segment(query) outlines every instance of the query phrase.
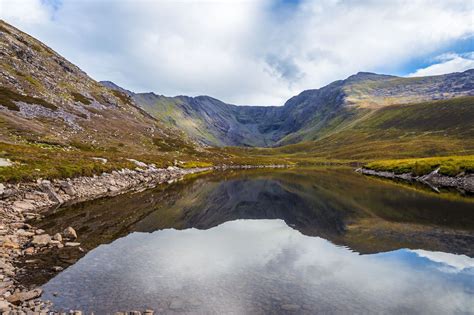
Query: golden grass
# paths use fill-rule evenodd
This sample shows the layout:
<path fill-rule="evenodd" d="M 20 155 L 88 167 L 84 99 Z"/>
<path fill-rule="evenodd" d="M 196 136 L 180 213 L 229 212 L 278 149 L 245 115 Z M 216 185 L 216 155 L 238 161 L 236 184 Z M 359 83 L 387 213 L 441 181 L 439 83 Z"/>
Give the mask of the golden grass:
<path fill-rule="evenodd" d="M 420 158 L 406 159 L 384 160 L 371 162 L 364 166 L 367 168 L 378 171 L 390 171 L 398 174 L 407 173 L 411 173 L 418 176 L 427 174 L 438 168 L 439 168 L 439 173 L 450 176 L 455 176 L 463 172 L 468 173 L 474 173 L 474 155 L 470 155 L 468 156 L 454 156 L 440 157 Z"/>

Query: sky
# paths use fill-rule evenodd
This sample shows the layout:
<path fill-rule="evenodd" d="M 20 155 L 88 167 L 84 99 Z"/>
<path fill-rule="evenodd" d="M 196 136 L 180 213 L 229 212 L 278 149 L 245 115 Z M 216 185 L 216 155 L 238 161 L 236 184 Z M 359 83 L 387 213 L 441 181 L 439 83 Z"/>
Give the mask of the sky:
<path fill-rule="evenodd" d="M 95 80 L 110 80 L 123 87 L 136 92 L 152 92 L 165 95 L 209 95 L 230 103 L 244 105 L 282 105 L 289 98 L 306 89 L 314 89 L 361 71 L 407 76 L 437 75 L 474 68 L 474 0 L 201 0 L 0 0 L 0 18 L 40 40 L 85 71 Z"/>

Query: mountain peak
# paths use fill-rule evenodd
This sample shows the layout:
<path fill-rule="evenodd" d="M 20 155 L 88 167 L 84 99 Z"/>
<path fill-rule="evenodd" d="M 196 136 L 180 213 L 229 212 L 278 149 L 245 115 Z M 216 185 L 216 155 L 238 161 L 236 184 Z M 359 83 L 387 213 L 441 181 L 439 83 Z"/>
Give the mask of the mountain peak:
<path fill-rule="evenodd" d="M 373 81 L 376 81 L 389 79 L 396 78 L 396 76 L 380 74 L 369 72 L 359 72 L 355 74 L 348 77 L 345 81 L 348 82 Z"/>
<path fill-rule="evenodd" d="M 104 86 L 110 89 L 118 91 L 130 96 L 134 95 L 134 92 L 131 91 L 121 87 L 121 86 L 118 85 L 111 81 L 100 81 L 99 83 Z"/>

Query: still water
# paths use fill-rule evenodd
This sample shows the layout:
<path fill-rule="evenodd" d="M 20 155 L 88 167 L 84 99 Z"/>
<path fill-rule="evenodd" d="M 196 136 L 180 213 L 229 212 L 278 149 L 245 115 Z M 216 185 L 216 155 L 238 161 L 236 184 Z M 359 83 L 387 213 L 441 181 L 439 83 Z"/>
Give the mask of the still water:
<path fill-rule="evenodd" d="M 366 177 L 344 169 L 295 170 L 277 171 L 252 171 L 217 173 L 145 192 L 78 205 L 49 213 L 44 228 L 51 231 L 71 225 L 78 230 L 80 241 L 87 253 L 79 253 L 67 248 L 52 259 L 69 267 L 52 278 L 38 276 L 30 281 L 43 282 L 44 298 L 52 300 L 58 309 L 81 309 L 99 314 L 124 310 L 151 308 L 166 313 L 219 314 L 225 313 L 240 314 L 290 313 L 295 314 L 334 313 L 388 313 L 459 314 L 474 313 L 474 200 L 451 193 L 436 194 L 422 189 Z"/>

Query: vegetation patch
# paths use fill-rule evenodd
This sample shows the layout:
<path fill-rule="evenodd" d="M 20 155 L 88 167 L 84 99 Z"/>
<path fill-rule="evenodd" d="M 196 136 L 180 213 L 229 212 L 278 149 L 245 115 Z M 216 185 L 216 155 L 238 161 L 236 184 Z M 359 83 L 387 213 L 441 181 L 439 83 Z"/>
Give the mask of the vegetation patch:
<path fill-rule="evenodd" d="M 112 90 L 112 93 L 124 103 L 129 105 L 132 106 L 134 106 L 133 105 L 130 100 L 129 96 L 128 96 L 124 93 L 116 90 Z"/>
<path fill-rule="evenodd" d="M 180 163 L 180 167 L 187 168 L 199 168 L 212 167 L 213 165 L 213 164 L 209 162 L 197 161 L 187 161 L 181 164 Z"/>
<path fill-rule="evenodd" d="M 75 92 L 71 92 L 71 94 L 75 102 L 80 102 L 86 105 L 90 105 L 91 104 L 91 100 L 83 95 L 79 93 Z"/>
<path fill-rule="evenodd" d="M 7 29 L 7 28 L 0 24 L 0 32 L 5 32 L 3 33 L 11 34 L 10 30 Z"/>
<path fill-rule="evenodd" d="M 474 155 L 468 156 L 459 156 L 437 157 L 428 158 L 410 159 L 389 160 L 375 161 L 367 164 L 363 167 L 377 171 L 388 171 L 393 172 L 396 174 L 411 173 L 417 176 L 428 174 L 438 168 L 439 168 L 439 173 L 448 176 L 455 176 L 463 172 L 466 173 L 474 173 Z"/>
<path fill-rule="evenodd" d="M 22 102 L 30 104 L 34 104 L 39 105 L 52 110 L 57 110 L 57 106 L 54 105 L 42 99 L 34 97 L 19 94 L 9 89 L 4 87 L 0 87 L 0 105 L 4 106 L 11 110 L 16 111 L 20 110 L 18 106 L 13 102 Z"/>

